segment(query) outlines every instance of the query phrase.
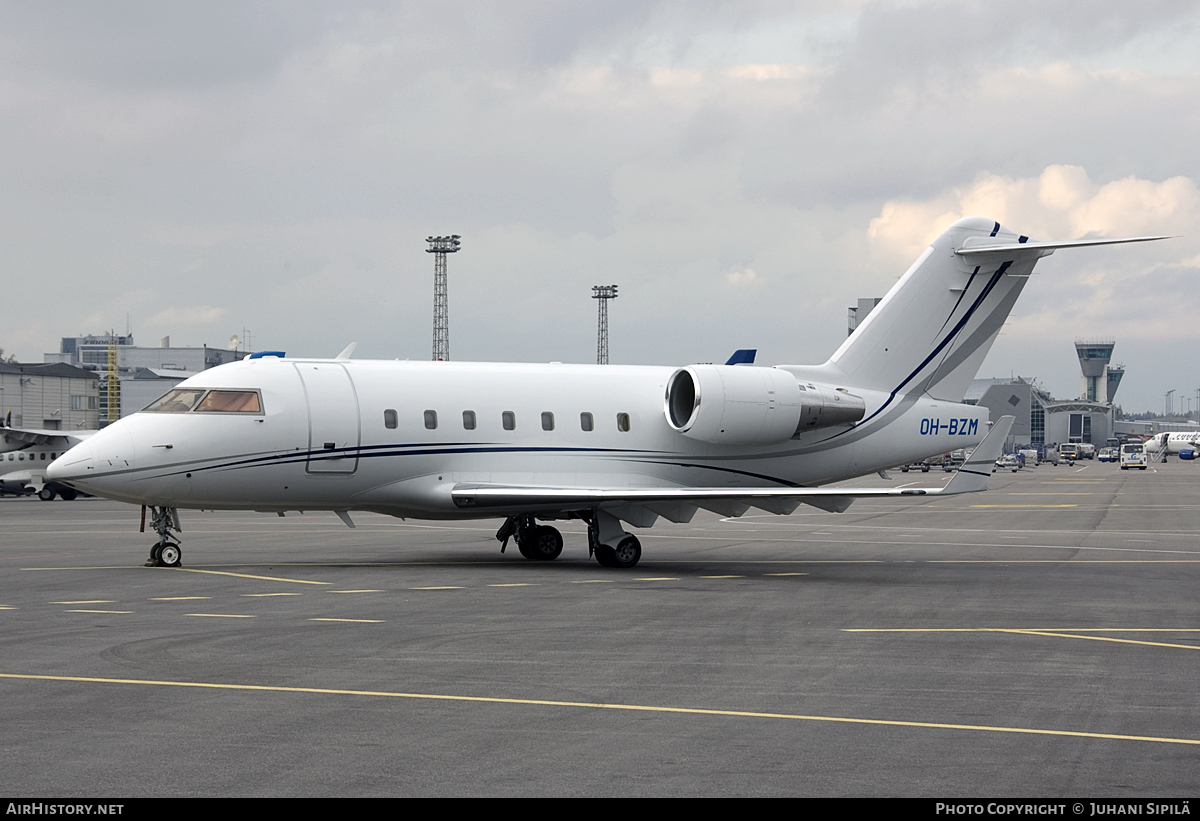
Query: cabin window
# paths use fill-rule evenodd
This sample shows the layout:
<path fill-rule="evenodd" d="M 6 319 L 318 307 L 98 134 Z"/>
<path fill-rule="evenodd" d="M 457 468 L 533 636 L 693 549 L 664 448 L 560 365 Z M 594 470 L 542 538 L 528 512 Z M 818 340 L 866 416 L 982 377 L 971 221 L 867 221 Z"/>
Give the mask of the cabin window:
<path fill-rule="evenodd" d="M 465 430 L 474 430 L 476 427 L 476 415 L 474 411 L 467 410 L 462 413 L 463 421 L 463 426 Z"/>
<path fill-rule="evenodd" d="M 396 429 L 398 425 L 398 415 L 396 409 L 384 409 L 384 420 L 385 428 L 390 429 Z"/>
<path fill-rule="evenodd" d="M 617 413 L 617 429 L 622 432 L 628 432 L 630 429 L 630 417 L 628 413 Z"/>
<path fill-rule="evenodd" d="M 426 429 L 432 430 L 436 429 L 438 425 L 437 416 L 437 412 L 433 410 L 426 410 L 424 413 L 424 424 Z"/>
<path fill-rule="evenodd" d="M 210 390 L 195 408 L 195 412 L 254 413 L 261 413 L 261 404 L 256 391 Z"/>
<path fill-rule="evenodd" d="M 588 412 L 582 412 L 580 415 L 581 430 L 586 431 L 594 431 L 594 422 L 593 415 Z"/>
<path fill-rule="evenodd" d="M 552 431 L 554 428 L 554 414 L 551 412 L 541 412 L 541 423 L 543 431 Z"/>
<path fill-rule="evenodd" d="M 504 411 L 502 414 L 502 423 L 504 430 L 511 431 L 515 429 L 515 414 L 511 411 Z"/>

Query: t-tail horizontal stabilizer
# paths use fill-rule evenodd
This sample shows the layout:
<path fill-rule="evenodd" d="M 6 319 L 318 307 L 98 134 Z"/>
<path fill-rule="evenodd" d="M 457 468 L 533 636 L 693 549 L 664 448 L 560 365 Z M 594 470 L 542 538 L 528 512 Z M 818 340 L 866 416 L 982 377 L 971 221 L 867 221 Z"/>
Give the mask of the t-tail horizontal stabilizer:
<path fill-rule="evenodd" d="M 1040 242 L 1021 237 L 1017 243 L 1012 243 L 977 237 L 968 238 L 955 253 L 960 256 L 972 257 L 990 254 L 1010 255 L 1014 253 L 1036 251 L 1039 257 L 1050 255 L 1057 249 L 1156 241 L 1171 238 L 1167 236 L 1148 236 L 1144 237 Z"/>

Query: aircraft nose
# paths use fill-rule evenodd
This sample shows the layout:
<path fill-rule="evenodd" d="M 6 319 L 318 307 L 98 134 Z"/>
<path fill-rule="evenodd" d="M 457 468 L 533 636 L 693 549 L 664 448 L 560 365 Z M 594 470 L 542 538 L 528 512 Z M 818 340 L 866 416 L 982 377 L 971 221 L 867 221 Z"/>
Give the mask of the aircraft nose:
<path fill-rule="evenodd" d="M 47 466 L 46 477 L 89 492 L 96 492 L 119 477 L 133 465 L 133 438 L 125 427 L 118 423 L 103 430 L 77 445 Z"/>
<path fill-rule="evenodd" d="M 85 441 L 76 445 L 48 465 L 46 471 L 47 478 L 52 481 L 67 483 L 79 479 L 86 479 L 89 475 L 94 474 L 94 454 L 90 441 Z"/>

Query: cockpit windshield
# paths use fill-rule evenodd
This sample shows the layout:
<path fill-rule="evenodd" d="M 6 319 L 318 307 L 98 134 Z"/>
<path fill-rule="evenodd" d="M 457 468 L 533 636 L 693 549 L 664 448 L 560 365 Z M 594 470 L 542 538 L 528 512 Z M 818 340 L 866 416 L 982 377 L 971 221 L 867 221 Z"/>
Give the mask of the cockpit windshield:
<path fill-rule="evenodd" d="M 200 388 L 181 389 L 177 387 L 145 408 L 143 412 L 166 413 L 245 413 L 262 414 L 261 398 L 256 390 L 211 390 Z"/>
<path fill-rule="evenodd" d="M 258 394 L 253 391 L 211 390 L 200 402 L 195 408 L 195 412 L 220 412 L 261 413 L 261 406 Z"/>

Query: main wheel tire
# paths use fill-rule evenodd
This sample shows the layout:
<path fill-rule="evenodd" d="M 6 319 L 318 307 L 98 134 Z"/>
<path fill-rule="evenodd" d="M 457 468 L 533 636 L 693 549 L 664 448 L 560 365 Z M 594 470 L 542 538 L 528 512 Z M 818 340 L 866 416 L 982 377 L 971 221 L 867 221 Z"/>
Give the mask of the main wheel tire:
<path fill-rule="evenodd" d="M 563 548 L 563 540 L 560 533 L 556 528 L 549 526 L 540 526 L 536 528 L 530 549 L 530 558 L 537 560 L 547 561 L 556 559 L 561 553 Z"/>
<path fill-rule="evenodd" d="M 625 536 L 613 551 L 614 568 L 630 569 L 637 565 L 641 556 L 641 548 L 639 540 L 633 536 Z"/>
<path fill-rule="evenodd" d="M 37 494 L 42 501 L 51 501 L 56 497 L 56 492 L 52 489 L 48 487 L 43 487 Z"/>
<path fill-rule="evenodd" d="M 594 554 L 597 561 L 601 566 L 608 567 L 617 567 L 614 549 L 606 545 L 598 545 L 595 549 Z"/>
<path fill-rule="evenodd" d="M 77 498 L 78 494 L 76 490 L 69 488 L 65 488 L 58 493 L 63 501 L 73 501 Z"/>
<path fill-rule="evenodd" d="M 179 546 L 172 543 L 167 543 L 158 548 L 158 560 L 162 566 L 174 568 L 181 566 L 181 550 Z"/>

